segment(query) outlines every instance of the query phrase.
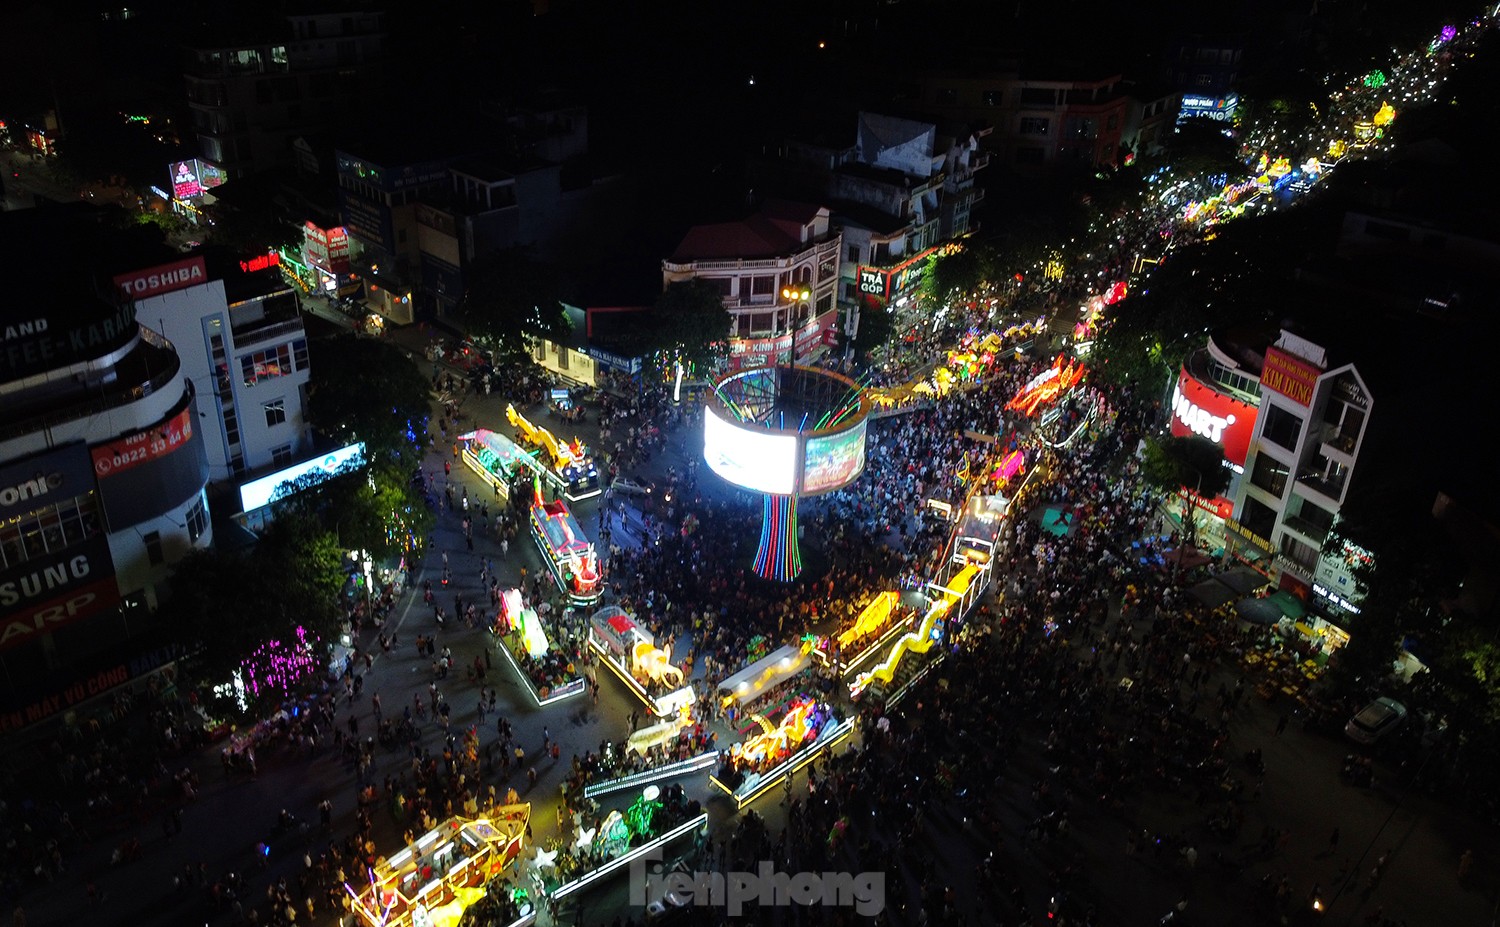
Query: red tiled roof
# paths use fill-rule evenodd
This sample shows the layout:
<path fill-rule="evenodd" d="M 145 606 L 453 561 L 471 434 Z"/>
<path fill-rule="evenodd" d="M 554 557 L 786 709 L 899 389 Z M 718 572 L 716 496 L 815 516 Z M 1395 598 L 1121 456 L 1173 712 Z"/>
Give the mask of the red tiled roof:
<path fill-rule="evenodd" d="M 803 227 L 817 215 L 820 207 L 803 203 L 775 200 L 768 202 L 758 213 L 744 220 L 695 226 L 688 231 L 669 260 L 675 263 L 684 263 L 697 260 L 760 259 L 789 255 L 804 249 Z"/>

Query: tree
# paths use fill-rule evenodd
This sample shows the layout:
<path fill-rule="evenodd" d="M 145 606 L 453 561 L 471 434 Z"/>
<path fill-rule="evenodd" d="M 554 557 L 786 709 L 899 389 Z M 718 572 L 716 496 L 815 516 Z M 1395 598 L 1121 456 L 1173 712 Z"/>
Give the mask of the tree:
<path fill-rule="evenodd" d="M 1184 120 L 1165 138 L 1161 158 L 1180 178 L 1199 181 L 1200 190 L 1206 190 L 1213 186 L 1207 179 L 1223 174 L 1236 178 L 1244 172 L 1244 166 L 1237 158 L 1238 147 L 1236 142 L 1225 134 L 1225 123 L 1204 117 Z"/>
<path fill-rule="evenodd" d="M 193 648 L 183 664 L 193 684 L 214 686 L 228 683 L 242 664 L 259 646 L 273 639 L 291 639 L 299 626 L 319 641 L 332 641 L 338 633 L 341 614 L 338 597 L 345 581 L 342 554 L 331 533 L 311 519 L 291 513 L 273 523 L 255 546 L 247 550 L 208 549 L 194 552 L 178 564 L 171 581 L 171 596 L 161 610 L 162 621 L 174 637 Z M 326 652 L 313 655 L 326 660 Z"/>
<path fill-rule="evenodd" d="M 309 474 L 289 485 L 287 493 L 271 502 L 277 521 L 289 516 L 311 520 L 329 528 L 340 550 L 367 552 L 377 563 L 390 564 L 420 547 L 436 521 L 409 469 L 390 457 L 380 457 L 331 476 L 320 473 Z"/>
<path fill-rule="evenodd" d="M 472 336 L 494 347 L 501 360 L 528 355 L 528 336 L 561 343 L 571 331 L 559 296 L 559 285 L 553 268 L 531 260 L 521 249 L 508 249 L 477 259 L 466 271 L 467 287 L 457 310 L 458 320 Z"/>
<path fill-rule="evenodd" d="M 312 341 L 311 360 L 314 376 L 309 390 L 308 415 L 315 429 L 343 443 L 364 442 L 369 460 L 388 460 L 404 466 L 408 474 L 420 461 L 430 406 L 430 388 L 424 376 L 400 349 L 388 342 L 349 334 Z"/>
<path fill-rule="evenodd" d="M 229 181 L 213 190 L 216 200 L 208 235 L 212 242 L 223 245 L 240 255 L 252 255 L 283 248 L 292 249 L 300 243 L 301 227 L 287 219 L 283 192 L 279 181 L 274 174 L 261 174 Z"/>
<path fill-rule="evenodd" d="M 1183 547 L 1196 546 L 1197 503 L 1200 498 L 1216 498 L 1227 489 L 1231 473 L 1224 465 L 1223 448 L 1208 439 L 1195 435 L 1184 437 L 1150 438 L 1146 442 L 1141 471 L 1147 481 L 1171 496 L 1185 490 L 1183 523 L 1185 536 Z"/>
<path fill-rule="evenodd" d="M 890 341 L 895 329 L 892 312 L 884 306 L 865 304 L 859 311 L 859 320 L 854 343 L 855 349 L 862 363 L 874 352 L 882 348 Z"/>
<path fill-rule="evenodd" d="M 724 307 L 720 291 L 710 282 L 699 277 L 669 284 L 663 291 L 645 321 L 643 347 L 645 352 L 658 354 L 664 373 L 675 375 L 679 364 L 686 370 L 697 370 L 700 376 L 714 371 L 726 355 L 728 337 L 731 331 L 732 317 Z"/>
<path fill-rule="evenodd" d="M 932 304 L 941 306 L 956 298 L 979 291 L 989 277 L 988 254 L 984 249 L 976 247 L 961 247 L 956 250 L 935 254 L 931 257 L 922 282 L 922 296 Z"/>

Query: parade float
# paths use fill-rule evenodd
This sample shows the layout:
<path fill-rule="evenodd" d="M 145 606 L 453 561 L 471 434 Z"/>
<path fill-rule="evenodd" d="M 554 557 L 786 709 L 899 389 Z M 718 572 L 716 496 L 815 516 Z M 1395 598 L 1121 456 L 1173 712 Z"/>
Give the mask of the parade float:
<path fill-rule="evenodd" d="M 532 883 L 538 891 L 553 901 L 558 901 L 605 879 L 625 873 L 636 860 L 661 860 L 670 844 L 700 839 L 706 830 L 707 815 L 696 800 L 689 800 L 679 786 L 665 790 L 650 784 L 628 806 L 607 811 L 590 827 L 575 817 L 575 824 L 566 840 L 553 842 L 549 848 L 539 848 L 527 865 Z"/>
<path fill-rule="evenodd" d="M 603 585 L 597 552 L 585 535 L 563 499 L 548 501 L 544 498 L 539 476 L 534 481 L 530 518 L 531 533 L 555 581 L 570 603 L 584 606 L 596 604 L 602 595 Z"/>
<path fill-rule="evenodd" d="M 514 405 L 507 405 L 506 412 L 507 420 L 516 429 L 521 442 L 537 449 L 543 454 L 545 467 L 565 486 L 563 494 L 568 501 L 578 502 L 601 494 L 598 468 L 587 448 L 578 438 L 570 442 L 560 441 L 548 429 L 535 425 L 515 409 Z"/>
<path fill-rule="evenodd" d="M 671 655 L 657 647 L 654 635 L 639 624 L 633 616 L 616 606 L 608 606 L 591 616 L 588 644 L 606 666 L 646 705 L 653 717 L 660 719 L 678 719 L 686 708 L 689 712 L 696 698 L 682 670 L 671 662 Z"/>
<path fill-rule="evenodd" d="M 352 900 L 352 909 L 366 927 L 456 927 L 467 909 L 484 906 L 504 915 L 500 922 L 526 924 L 534 921 L 535 915 L 529 893 L 510 884 L 507 873 L 522 854 L 524 838 L 530 814 L 530 804 L 501 805 L 483 818 L 451 817 L 389 858 L 381 858 L 366 870 L 366 883 L 358 890 L 347 882 L 344 886 Z"/>
<path fill-rule="evenodd" d="M 585 693 L 588 683 L 578 670 L 573 656 L 559 651 L 553 647 L 541 617 L 536 610 L 525 605 L 519 589 L 507 589 L 502 592 L 493 630 L 499 639 L 501 652 L 520 678 L 538 708 Z"/>

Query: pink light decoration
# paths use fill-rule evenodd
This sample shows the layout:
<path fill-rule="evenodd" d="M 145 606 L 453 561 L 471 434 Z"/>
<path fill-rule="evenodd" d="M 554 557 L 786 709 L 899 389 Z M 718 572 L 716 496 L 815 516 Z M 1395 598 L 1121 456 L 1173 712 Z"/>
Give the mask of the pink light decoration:
<path fill-rule="evenodd" d="M 260 697 L 262 690 L 278 693 L 283 696 L 289 695 L 299 683 L 318 670 L 319 658 L 317 654 L 319 640 L 299 625 L 292 641 L 273 640 L 263 644 L 240 663 L 240 672 L 245 688 L 252 697 Z"/>

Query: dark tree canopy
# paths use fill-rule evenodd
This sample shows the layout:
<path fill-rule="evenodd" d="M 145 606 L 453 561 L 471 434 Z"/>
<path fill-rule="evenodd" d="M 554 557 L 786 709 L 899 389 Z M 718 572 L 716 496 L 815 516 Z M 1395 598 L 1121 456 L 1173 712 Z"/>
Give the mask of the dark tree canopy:
<path fill-rule="evenodd" d="M 721 295 L 713 284 L 699 277 L 669 284 L 663 291 L 647 317 L 643 333 L 643 348 L 648 353 L 660 352 L 664 366 L 672 366 L 679 359 L 686 365 L 702 373 L 715 369 L 725 355 L 733 317 L 724 307 Z"/>
<path fill-rule="evenodd" d="M 421 458 L 419 442 L 423 439 L 430 400 L 429 384 L 410 358 L 390 342 L 350 335 L 312 341 L 311 363 L 314 375 L 309 391 L 308 414 L 314 428 L 342 443 L 364 441 L 370 459 L 394 459 L 412 466 Z"/>
<path fill-rule="evenodd" d="M 470 334 L 493 347 L 503 359 L 528 354 L 528 336 L 558 342 L 565 340 L 571 331 L 559 295 L 559 283 L 554 268 L 530 259 L 521 249 L 508 249 L 478 259 L 466 270 L 467 288 L 457 310 L 458 319 Z"/>

